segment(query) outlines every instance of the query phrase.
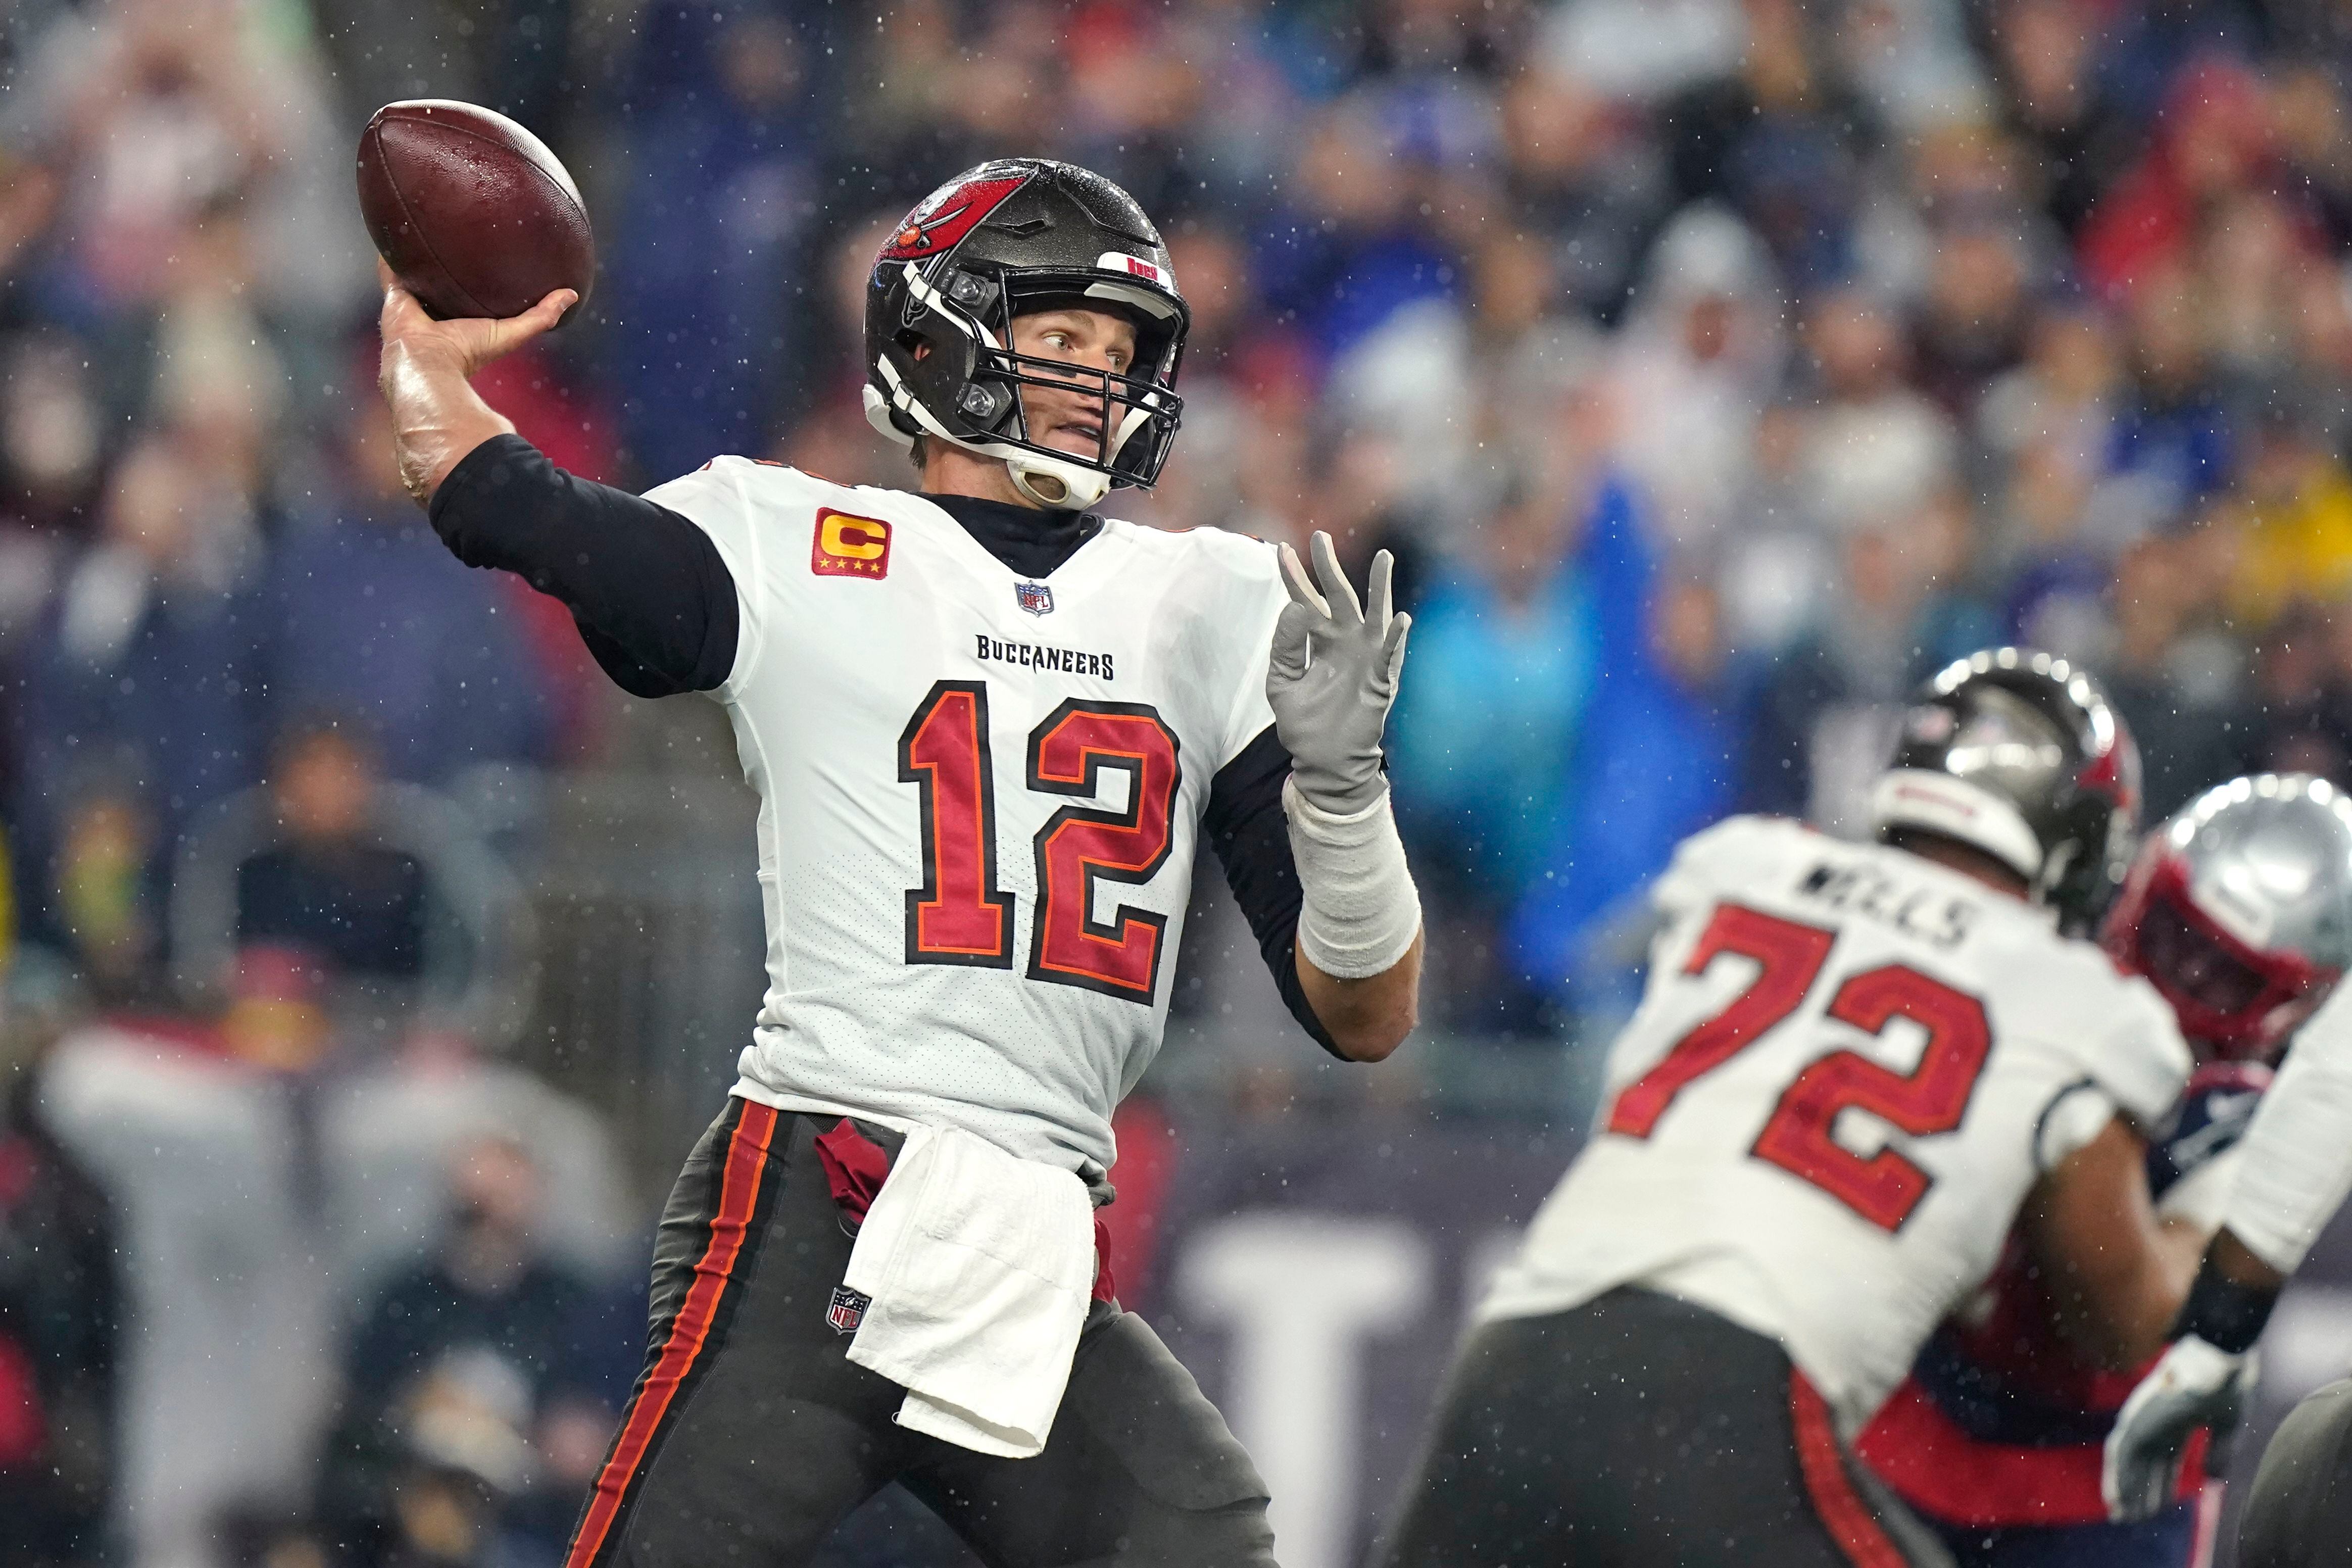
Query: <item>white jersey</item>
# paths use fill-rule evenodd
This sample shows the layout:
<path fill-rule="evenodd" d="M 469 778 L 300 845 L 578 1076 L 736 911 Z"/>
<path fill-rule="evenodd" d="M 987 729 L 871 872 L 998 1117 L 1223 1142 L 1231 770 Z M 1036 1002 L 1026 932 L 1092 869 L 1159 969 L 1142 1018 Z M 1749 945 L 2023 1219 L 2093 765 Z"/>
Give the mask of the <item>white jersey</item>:
<path fill-rule="evenodd" d="M 759 794 L 758 837 L 769 984 L 735 1093 L 772 1106 L 964 1128 L 1015 1155 L 1076 1168 L 1113 1163 L 1110 1113 L 1158 1050 L 1190 889 L 1197 829 L 1216 773 L 1272 722 L 1264 690 L 1273 623 L 1286 599 L 1271 545 L 1212 529 L 1171 534 L 1113 519 L 1046 578 L 1032 582 L 1007 567 L 930 500 L 908 492 L 841 486 L 782 467 L 728 457 L 649 493 L 710 535 L 737 586 L 740 620 L 734 666 L 714 695 L 730 712 L 747 778 Z"/>
<path fill-rule="evenodd" d="M 2044 1170 L 2097 1133 L 2117 1112 L 2150 1123 L 2170 1108 L 2190 1063 L 2169 1011 L 2146 982 L 2122 975 L 2095 946 L 2057 936 L 2047 913 L 1927 860 L 1891 847 L 1838 842 L 1791 822 L 1740 816 L 1685 841 L 1656 891 L 1664 920 L 1643 1001 L 1614 1047 L 1595 1136 L 1538 1214 L 1525 1246 L 1480 1309 L 1485 1319 L 1558 1312 L 1621 1285 L 1642 1286 L 1690 1300 L 1780 1342 L 1853 1435 L 1901 1380 L 1935 1327 L 1990 1272 L 2022 1201 Z"/>

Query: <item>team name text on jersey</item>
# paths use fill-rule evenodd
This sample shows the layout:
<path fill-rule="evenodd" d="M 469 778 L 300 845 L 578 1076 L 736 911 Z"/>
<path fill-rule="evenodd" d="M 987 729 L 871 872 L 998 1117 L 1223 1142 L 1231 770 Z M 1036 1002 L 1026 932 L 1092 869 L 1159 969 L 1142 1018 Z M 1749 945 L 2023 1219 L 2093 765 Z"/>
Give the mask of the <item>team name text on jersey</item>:
<path fill-rule="evenodd" d="M 997 661 L 1041 671 L 1067 673 L 1109 680 L 1115 679 L 1113 654 L 1107 652 L 1096 652 L 1000 640 L 982 634 L 975 634 L 976 658 L 984 661 Z"/>

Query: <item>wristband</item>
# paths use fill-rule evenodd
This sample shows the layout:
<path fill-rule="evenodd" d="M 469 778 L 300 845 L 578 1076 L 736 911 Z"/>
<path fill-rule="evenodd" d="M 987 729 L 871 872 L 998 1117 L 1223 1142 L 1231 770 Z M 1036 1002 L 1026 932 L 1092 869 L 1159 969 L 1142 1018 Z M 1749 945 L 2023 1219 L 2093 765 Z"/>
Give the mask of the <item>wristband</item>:
<path fill-rule="evenodd" d="M 2228 1279 L 2216 1268 L 2209 1249 L 2170 1333 L 2175 1340 L 2192 1334 L 2223 1352 L 2238 1355 L 2252 1348 L 2262 1333 L 2279 1293 L 2274 1288 L 2244 1285 Z"/>
<path fill-rule="evenodd" d="M 1305 798 L 1293 779 L 1285 779 L 1282 801 L 1303 895 L 1297 933 L 1301 953 L 1322 973 L 1342 980 L 1370 978 L 1391 968 L 1412 946 L 1423 924 L 1420 905 L 1385 787 L 1370 805 L 1348 815 L 1327 812 Z"/>

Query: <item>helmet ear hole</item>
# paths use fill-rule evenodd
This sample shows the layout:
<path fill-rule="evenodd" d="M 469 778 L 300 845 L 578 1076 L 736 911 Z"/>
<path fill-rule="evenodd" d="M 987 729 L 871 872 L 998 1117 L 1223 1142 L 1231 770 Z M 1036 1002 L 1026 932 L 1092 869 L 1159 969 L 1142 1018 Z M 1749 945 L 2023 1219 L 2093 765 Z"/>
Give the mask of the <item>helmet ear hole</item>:
<path fill-rule="evenodd" d="M 1048 506 L 1060 506 L 1070 498 L 1070 486 L 1058 475 L 1027 469 L 1025 467 L 1015 475 L 1015 483 Z"/>

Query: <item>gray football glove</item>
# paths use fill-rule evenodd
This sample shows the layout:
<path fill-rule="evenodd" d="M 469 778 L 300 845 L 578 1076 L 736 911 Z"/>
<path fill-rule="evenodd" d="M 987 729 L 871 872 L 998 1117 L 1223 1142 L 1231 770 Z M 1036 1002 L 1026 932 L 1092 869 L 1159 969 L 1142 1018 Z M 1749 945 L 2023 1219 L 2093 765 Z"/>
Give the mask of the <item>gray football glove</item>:
<path fill-rule="evenodd" d="M 2119 1412 L 2105 1446 L 2101 1490 L 2112 1520 L 2124 1522 L 2150 1519 L 2171 1502 L 2173 1486 L 2186 1445 L 2196 1427 L 2208 1427 L 2213 1435 L 2207 1467 L 2215 1474 L 2226 1468 L 2225 1446 L 2238 1424 L 2256 1373 L 2256 1352 L 2231 1353 L 2191 1333 L 2177 1340 L 2135 1388 Z"/>
<path fill-rule="evenodd" d="M 1391 555 L 1381 550 L 1370 563 L 1369 616 L 1339 565 L 1329 534 L 1318 531 L 1311 537 L 1315 580 L 1287 543 L 1279 548 L 1280 568 L 1291 602 L 1281 611 L 1273 635 L 1266 689 L 1278 737 L 1292 759 L 1292 778 L 1306 801 L 1330 815 L 1352 815 L 1373 805 L 1386 787 L 1380 739 L 1397 689 L 1411 616 L 1391 612 Z"/>

